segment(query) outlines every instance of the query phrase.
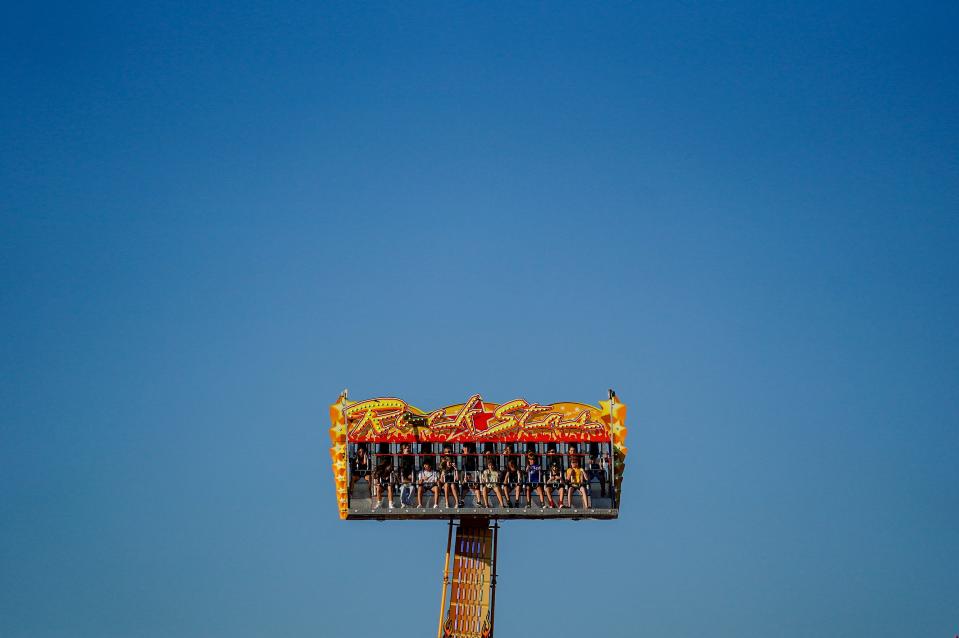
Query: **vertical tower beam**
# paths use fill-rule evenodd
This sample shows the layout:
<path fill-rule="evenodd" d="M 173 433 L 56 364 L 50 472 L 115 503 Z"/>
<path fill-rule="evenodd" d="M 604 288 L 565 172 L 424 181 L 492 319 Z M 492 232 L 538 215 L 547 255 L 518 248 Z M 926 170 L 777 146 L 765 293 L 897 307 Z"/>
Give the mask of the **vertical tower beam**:
<path fill-rule="evenodd" d="M 447 565 L 452 558 L 452 574 L 447 570 L 444 576 L 442 599 L 445 605 L 449 584 L 449 601 L 444 615 L 441 610 L 438 638 L 491 638 L 494 608 L 496 539 L 498 524 L 491 526 L 488 518 L 469 518 L 459 521 L 452 553 L 447 552 Z"/>
<path fill-rule="evenodd" d="M 494 521 L 493 528 L 493 549 L 492 566 L 491 589 L 491 599 L 489 615 L 489 637 L 492 638 L 495 626 L 495 610 L 496 594 L 497 572 L 498 531 L 499 527 L 498 521 Z"/>

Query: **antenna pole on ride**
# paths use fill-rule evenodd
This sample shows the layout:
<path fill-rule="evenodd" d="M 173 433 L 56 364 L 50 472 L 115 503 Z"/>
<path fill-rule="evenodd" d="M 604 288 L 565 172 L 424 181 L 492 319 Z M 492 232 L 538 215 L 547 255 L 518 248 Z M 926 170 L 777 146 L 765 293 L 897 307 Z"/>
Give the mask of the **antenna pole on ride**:
<path fill-rule="evenodd" d="M 449 570 L 450 554 L 453 525 L 452 517 L 449 521 L 447 547 L 446 551 L 444 569 L 440 611 L 439 617 L 437 638 L 442 638 L 444 614 L 446 597 L 449 580 Z"/>

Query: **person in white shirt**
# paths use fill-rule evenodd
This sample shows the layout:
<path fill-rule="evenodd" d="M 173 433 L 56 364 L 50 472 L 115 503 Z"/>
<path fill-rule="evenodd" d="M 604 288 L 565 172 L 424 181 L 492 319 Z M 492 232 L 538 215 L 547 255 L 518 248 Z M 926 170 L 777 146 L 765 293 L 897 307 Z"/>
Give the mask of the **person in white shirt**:
<path fill-rule="evenodd" d="M 437 508 L 439 504 L 439 493 L 438 476 L 437 472 L 432 469 L 432 464 L 428 461 L 424 461 L 423 468 L 419 474 L 417 488 L 417 507 L 423 507 L 422 502 L 422 497 L 424 489 L 432 491 L 434 498 L 433 508 Z"/>

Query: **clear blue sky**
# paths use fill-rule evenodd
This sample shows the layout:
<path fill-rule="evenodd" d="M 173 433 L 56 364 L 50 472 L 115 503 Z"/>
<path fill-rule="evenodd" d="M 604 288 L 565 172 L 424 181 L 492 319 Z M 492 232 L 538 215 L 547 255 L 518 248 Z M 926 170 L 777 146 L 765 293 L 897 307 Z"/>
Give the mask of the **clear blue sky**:
<path fill-rule="evenodd" d="M 951 637 L 959 632 L 959 73 L 958 4 L 923 3 L 362 4 L 235 2 L 216 7 L 196 3 L 30 4 L 7 7 L 0 25 L 0 327 L 0 635 L 4 638 L 205 638 L 430 636 L 438 610 L 443 524 L 343 523 L 337 519 L 327 448 L 327 405 L 348 385 L 353 396 L 398 395 L 425 409 L 459 401 L 476 391 L 491 399 L 600 401 L 612 386 L 630 406 L 630 459 L 620 521 L 504 525 L 498 629 L 504 636 L 719 637 Z"/>

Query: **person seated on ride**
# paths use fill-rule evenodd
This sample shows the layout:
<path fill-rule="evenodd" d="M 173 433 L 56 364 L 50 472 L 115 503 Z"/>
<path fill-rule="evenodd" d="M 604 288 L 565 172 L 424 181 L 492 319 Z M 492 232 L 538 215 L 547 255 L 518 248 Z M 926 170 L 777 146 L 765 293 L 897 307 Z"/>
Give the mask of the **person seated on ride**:
<path fill-rule="evenodd" d="M 521 473 L 515 461 L 511 459 L 507 462 L 506 470 L 503 474 L 503 487 L 507 500 L 506 506 L 511 508 L 515 506 L 518 507 L 520 502 L 520 493 L 522 485 Z M 510 498 L 510 490 L 513 489 L 513 498 L 511 502 Z"/>
<path fill-rule="evenodd" d="M 423 469 L 419 473 L 417 489 L 417 507 L 423 507 L 422 502 L 422 496 L 424 489 L 432 492 L 434 499 L 433 509 L 439 506 L 438 498 L 439 500 L 438 473 L 432 469 L 432 463 L 427 459 L 423 464 Z"/>
<path fill-rule="evenodd" d="M 349 489 L 350 494 L 352 494 L 354 484 L 362 480 L 366 480 L 369 486 L 370 482 L 369 477 L 371 465 L 371 460 L 367 452 L 365 445 L 361 445 L 357 447 L 355 456 L 351 459 L 350 464 L 352 470 L 352 474 Z M 371 493 L 372 495 L 372 486 L 370 486 Z"/>
<path fill-rule="evenodd" d="M 550 464 L 549 472 L 546 478 L 546 492 L 550 499 L 550 505 L 558 509 L 562 509 L 564 504 L 565 486 L 565 482 L 558 463 L 554 461 Z M 554 505 L 551 496 L 553 490 L 557 490 L 558 494 L 558 505 Z"/>
<path fill-rule="evenodd" d="M 474 507 L 480 507 L 482 502 L 479 479 L 478 461 L 479 457 L 476 451 L 475 443 L 463 443 L 463 470 L 460 474 L 462 484 L 460 494 L 460 506 L 465 508 L 465 498 L 468 493 L 472 493 L 474 500 Z"/>
<path fill-rule="evenodd" d="M 589 508 L 590 504 L 587 490 L 586 473 L 580 466 L 579 458 L 574 456 L 570 461 L 571 467 L 566 470 L 566 482 L 568 483 L 567 506 L 572 507 L 571 503 L 573 492 L 578 489 L 582 495 L 583 508 Z"/>
<path fill-rule="evenodd" d="M 501 508 L 505 502 L 500 483 L 501 482 L 500 471 L 495 468 L 493 462 L 488 461 L 485 469 L 481 475 L 483 506 L 488 508 L 491 507 L 489 499 L 489 492 L 492 491 L 497 497 Z"/>
<path fill-rule="evenodd" d="M 398 456 L 398 466 L 401 471 L 409 469 L 415 471 L 416 461 L 416 457 L 411 451 L 411 444 L 405 442 L 401 444 L 401 450 Z"/>
<path fill-rule="evenodd" d="M 455 508 L 459 508 L 459 494 L 458 487 L 459 473 L 454 464 L 452 457 L 448 456 L 444 456 L 441 463 L 440 480 L 440 484 L 442 485 L 446 508 L 450 508 L 450 493 L 452 493 Z"/>
<path fill-rule="evenodd" d="M 401 457 L 400 467 L 398 475 L 401 503 L 400 508 L 412 507 L 412 497 L 414 493 L 415 473 L 414 463 L 404 464 Z"/>
<path fill-rule="evenodd" d="M 452 444 L 447 443 L 443 445 L 442 452 L 441 451 L 442 458 L 448 458 L 452 463 L 454 468 L 458 470 L 459 468 L 458 456 L 454 453 Z"/>
<path fill-rule="evenodd" d="M 553 445 L 547 449 L 545 465 L 547 469 L 552 467 L 555 463 L 559 469 L 562 474 L 564 466 L 564 457 Z"/>
<path fill-rule="evenodd" d="M 576 443 L 570 443 L 567 447 L 567 468 L 571 465 L 571 461 L 575 458 L 579 460 L 581 467 L 583 462 L 583 456 L 581 452 L 580 452 Z"/>
<path fill-rule="evenodd" d="M 388 458 L 376 466 L 372 474 L 372 488 L 373 492 L 372 499 L 372 509 L 375 510 L 380 506 L 383 495 L 384 488 L 387 494 L 388 509 L 393 510 L 393 482 L 394 478 L 392 461 Z"/>
<path fill-rule="evenodd" d="M 606 472 L 597 458 L 596 455 L 589 455 L 586 469 L 587 471 L 587 482 L 591 483 L 594 479 L 599 481 L 601 490 L 601 498 L 605 498 L 606 494 Z"/>
<path fill-rule="evenodd" d="M 503 467 L 506 468 L 511 460 L 514 463 L 518 469 L 521 465 L 521 456 L 514 452 L 514 444 L 508 443 L 504 445 L 503 456 Z"/>
<path fill-rule="evenodd" d="M 483 454 L 483 467 L 487 467 L 491 462 L 495 470 L 499 470 L 499 460 L 497 456 L 493 450 L 487 449 Z"/>
<path fill-rule="evenodd" d="M 550 508 L 554 505 L 549 495 L 544 495 L 542 469 L 534 452 L 530 451 L 527 456 L 525 492 L 526 498 L 526 507 L 530 508 L 532 504 L 531 496 L 534 489 L 540 500 L 540 506 L 545 509 L 548 500 Z"/>

